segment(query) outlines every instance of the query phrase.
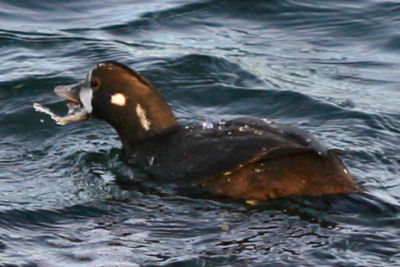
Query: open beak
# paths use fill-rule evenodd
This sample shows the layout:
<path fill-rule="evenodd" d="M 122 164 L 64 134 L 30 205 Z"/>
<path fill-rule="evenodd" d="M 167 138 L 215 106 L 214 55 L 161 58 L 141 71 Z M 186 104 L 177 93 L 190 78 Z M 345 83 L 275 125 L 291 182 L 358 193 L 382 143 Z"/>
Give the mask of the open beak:
<path fill-rule="evenodd" d="M 93 92 L 91 88 L 87 86 L 87 81 L 76 84 L 63 86 L 59 86 L 55 87 L 54 92 L 59 96 L 64 99 L 68 101 L 68 114 L 65 116 L 60 116 L 56 114 L 48 108 L 38 103 L 33 103 L 33 107 L 36 111 L 44 113 L 50 116 L 57 124 L 62 125 L 68 124 L 74 122 L 85 120 L 91 117 L 92 109 L 92 102 Z"/>
<path fill-rule="evenodd" d="M 60 97 L 72 103 L 72 104 L 81 105 L 82 105 L 79 95 L 81 89 L 83 85 L 83 82 L 76 84 L 61 86 L 59 86 L 55 87 L 54 92 Z"/>
<path fill-rule="evenodd" d="M 67 124 L 73 122 L 81 121 L 89 118 L 92 111 L 91 101 L 92 97 L 92 90 L 86 86 L 87 82 L 83 82 L 71 85 L 59 86 L 55 87 L 54 92 L 60 97 L 68 101 L 68 106 L 69 110 L 67 115 L 63 117 L 55 116 L 57 117 L 52 116 L 52 118 L 56 120 L 57 123 L 62 125 Z"/>

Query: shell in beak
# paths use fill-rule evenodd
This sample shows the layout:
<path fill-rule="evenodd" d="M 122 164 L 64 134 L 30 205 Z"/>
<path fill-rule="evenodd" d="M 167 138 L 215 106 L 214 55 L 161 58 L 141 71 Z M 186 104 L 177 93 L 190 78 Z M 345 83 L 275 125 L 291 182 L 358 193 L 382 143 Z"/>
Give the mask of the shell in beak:
<path fill-rule="evenodd" d="M 54 92 L 59 96 L 64 99 L 68 101 L 68 114 L 65 116 L 60 116 L 51 111 L 50 109 L 38 103 L 34 103 L 33 106 L 36 111 L 44 113 L 49 115 L 57 124 L 62 125 L 68 124 L 74 122 L 85 120 L 89 118 L 92 110 L 91 104 L 92 92 L 91 88 L 86 88 L 83 82 L 76 84 L 63 86 L 59 86 L 55 87 Z"/>

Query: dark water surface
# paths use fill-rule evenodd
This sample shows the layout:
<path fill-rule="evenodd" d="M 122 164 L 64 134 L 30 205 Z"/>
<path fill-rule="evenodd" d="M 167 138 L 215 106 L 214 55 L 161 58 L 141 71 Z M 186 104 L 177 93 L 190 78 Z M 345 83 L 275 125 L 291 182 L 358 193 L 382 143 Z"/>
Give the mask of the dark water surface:
<path fill-rule="evenodd" d="M 400 266 L 400 1 L 379 0 L 357 1 L 225 0 L 203 1 L 78 1 L 0 0 L 0 263 L 5 266 L 312 266 Z M 74 82 L 84 78 L 89 69 L 102 60 L 121 61 L 140 71 L 154 83 L 172 106 L 181 122 L 191 124 L 243 116 L 273 119 L 302 126 L 322 139 L 330 147 L 345 150 L 344 160 L 368 194 L 307 199 L 280 199 L 253 207 L 241 202 L 224 201 L 177 193 L 163 186 L 147 184 L 144 173 L 130 171 L 119 159 L 120 143 L 114 131 L 106 124 L 95 120 L 59 127 L 45 115 L 34 112 L 32 102 L 40 102 L 61 113 L 66 111 L 65 104 L 51 92 L 56 85 Z M 121 186 L 115 181 L 128 178 L 135 182 L 130 186 Z"/>

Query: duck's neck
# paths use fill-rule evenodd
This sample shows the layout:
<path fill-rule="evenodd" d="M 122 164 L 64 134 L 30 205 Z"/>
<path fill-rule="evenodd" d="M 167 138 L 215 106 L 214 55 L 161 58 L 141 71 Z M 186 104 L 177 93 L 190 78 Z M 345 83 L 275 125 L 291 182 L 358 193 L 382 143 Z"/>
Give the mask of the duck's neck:
<path fill-rule="evenodd" d="M 179 126 L 179 125 L 171 109 L 162 98 L 156 98 L 152 99 L 145 99 L 145 101 L 138 100 L 138 101 L 132 104 L 127 113 L 120 117 L 120 119 L 111 124 L 116 130 L 126 151 L 130 152 L 138 145 L 146 140 L 155 136 L 162 135 L 171 131 Z"/>

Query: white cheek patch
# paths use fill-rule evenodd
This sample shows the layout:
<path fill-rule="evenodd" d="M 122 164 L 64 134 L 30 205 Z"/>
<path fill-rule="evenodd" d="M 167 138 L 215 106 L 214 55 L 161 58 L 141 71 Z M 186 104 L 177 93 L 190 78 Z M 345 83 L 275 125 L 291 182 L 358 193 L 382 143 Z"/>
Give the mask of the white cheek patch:
<path fill-rule="evenodd" d="M 79 93 L 80 100 L 87 111 L 87 112 L 91 113 L 93 109 L 92 106 L 93 91 L 89 88 L 84 87 L 84 88 L 81 89 Z"/>
<path fill-rule="evenodd" d="M 111 95 L 111 103 L 115 105 L 121 106 L 125 106 L 126 102 L 126 96 L 124 94 L 120 93 L 116 93 L 116 94 Z"/>
<path fill-rule="evenodd" d="M 142 126 L 146 131 L 150 130 L 150 128 L 151 122 L 147 119 L 145 110 L 142 108 L 140 104 L 137 104 L 136 109 L 137 116 L 139 117 L 140 122 Z"/>
<path fill-rule="evenodd" d="M 92 79 L 92 74 L 93 70 L 92 68 L 89 73 L 87 78 L 90 83 Z"/>

